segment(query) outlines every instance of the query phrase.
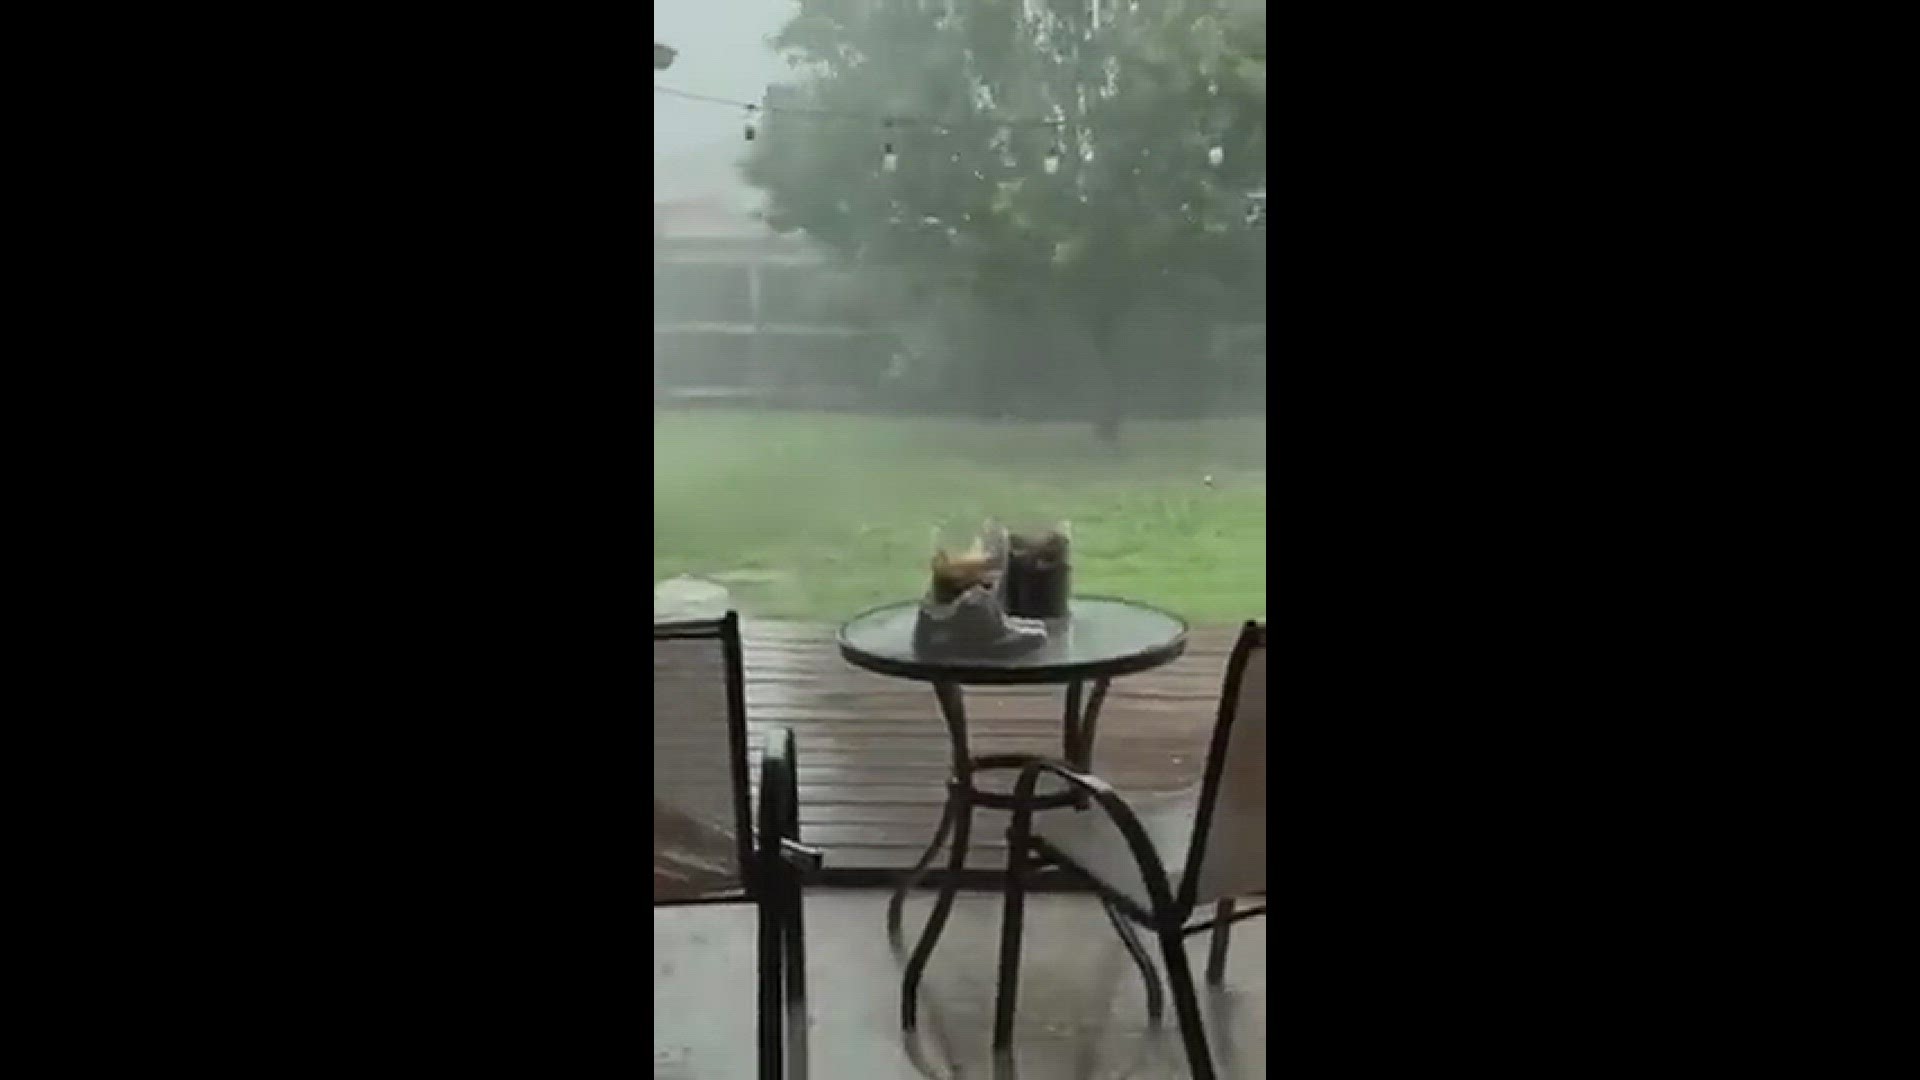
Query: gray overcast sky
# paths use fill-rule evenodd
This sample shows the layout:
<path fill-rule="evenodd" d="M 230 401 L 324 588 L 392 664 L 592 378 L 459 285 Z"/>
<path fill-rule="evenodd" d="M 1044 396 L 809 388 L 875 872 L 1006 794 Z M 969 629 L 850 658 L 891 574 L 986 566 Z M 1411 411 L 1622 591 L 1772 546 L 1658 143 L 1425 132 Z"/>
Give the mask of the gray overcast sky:
<path fill-rule="evenodd" d="M 798 8 L 792 0 L 656 0 L 654 8 L 654 40 L 679 50 L 671 69 L 653 73 L 654 83 L 688 91 L 757 102 L 769 83 L 781 80 L 790 70 L 765 43 Z M 741 113 L 721 106 L 683 101 L 654 93 L 655 159 L 704 150 L 729 141 L 744 150 Z"/>

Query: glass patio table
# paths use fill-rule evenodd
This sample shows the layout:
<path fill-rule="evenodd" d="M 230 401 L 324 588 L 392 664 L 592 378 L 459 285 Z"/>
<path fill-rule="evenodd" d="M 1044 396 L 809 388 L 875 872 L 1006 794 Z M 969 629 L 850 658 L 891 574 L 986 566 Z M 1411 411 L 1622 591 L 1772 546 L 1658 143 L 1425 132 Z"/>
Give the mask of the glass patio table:
<path fill-rule="evenodd" d="M 1048 642 L 1028 653 L 1003 658 L 923 655 L 913 645 L 919 602 L 896 603 L 860 614 L 841 627 L 837 640 L 841 655 L 851 664 L 878 674 L 931 683 L 951 740 L 952 768 L 945 811 L 930 845 L 893 894 L 888 907 L 888 933 L 899 945 L 904 898 L 925 879 L 934 856 L 951 831 L 949 865 L 932 912 L 907 965 L 902 996 L 902 1027 L 915 1027 L 918 984 L 927 962 L 944 929 L 962 879 L 975 807 L 1014 809 L 1011 791 L 984 790 L 975 784 L 979 774 L 993 770 L 1015 770 L 1040 758 L 1022 754 L 974 754 L 970 751 L 962 687 L 969 685 L 1065 685 L 1061 756 L 1074 770 L 1089 770 L 1098 715 L 1111 679 L 1150 670 L 1175 660 L 1185 652 L 1187 627 L 1181 618 L 1138 603 L 1113 598 L 1075 597 L 1070 602 L 1070 619 L 1048 621 Z M 1149 1014 L 1157 1020 L 1162 1010 L 1159 982 L 1151 961 L 1128 921 L 1108 908 L 1108 915 L 1147 982 Z M 1032 803 L 1035 810 L 1085 806 L 1084 800 L 1055 779 L 1044 777 Z"/>

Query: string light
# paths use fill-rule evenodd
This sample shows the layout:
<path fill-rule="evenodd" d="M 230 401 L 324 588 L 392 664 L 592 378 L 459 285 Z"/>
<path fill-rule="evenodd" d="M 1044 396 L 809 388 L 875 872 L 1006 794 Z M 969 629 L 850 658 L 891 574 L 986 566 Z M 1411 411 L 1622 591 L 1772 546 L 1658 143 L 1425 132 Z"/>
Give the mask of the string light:
<path fill-rule="evenodd" d="M 928 117 L 877 116 L 870 113 L 859 113 L 799 106 L 756 105 L 747 101 L 691 92 L 657 84 L 653 87 L 656 93 L 696 102 L 746 109 L 755 109 L 767 114 L 850 120 L 870 122 L 876 119 L 884 119 L 889 127 L 895 121 L 908 126 L 923 126 L 934 129 L 936 133 L 947 134 L 950 120 L 938 120 Z M 1006 127 L 1057 128 L 1065 124 L 1063 119 L 1040 120 L 1007 120 L 1002 122 Z"/>
<path fill-rule="evenodd" d="M 744 111 L 743 133 L 746 141 L 755 141 L 758 133 L 758 117 L 761 113 L 871 121 L 870 115 L 804 107 L 773 106 L 689 92 L 655 84 L 655 92 L 692 101 L 738 107 Z M 909 126 L 924 126 L 940 136 L 953 133 L 944 121 L 888 115 L 879 118 L 889 137 L 883 144 L 882 169 L 889 174 L 897 172 L 898 158 L 892 138 L 892 130 L 896 121 Z M 1067 121 L 1063 118 L 1022 121 L 1009 120 L 1001 122 L 1004 164 L 1013 164 L 1012 148 L 1004 143 L 1004 133 L 1011 128 L 1061 128 Z M 1064 152 L 1056 140 L 1046 152 L 1042 162 L 1044 173 L 1057 175 Z M 1250 203 L 1244 212 L 1248 225 L 1263 223 L 1265 218 L 1264 197 Z M 1220 168 L 1226 159 L 1223 147 L 1217 144 L 1207 150 L 1209 165 Z M 1092 161 L 1093 155 L 1091 147 L 1082 147 L 1083 160 Z M 1217 83 L 1210 81 L 1207 89 L 1210 94 L 1218 94 Z M 957 163 L 960 155 L 952 153 L 949 160 Z M 1142 148 L 1142 156 L 1150 156 L 1150 150 Z M 1183 213 L 1191 209 L 1183 205 Z"/>

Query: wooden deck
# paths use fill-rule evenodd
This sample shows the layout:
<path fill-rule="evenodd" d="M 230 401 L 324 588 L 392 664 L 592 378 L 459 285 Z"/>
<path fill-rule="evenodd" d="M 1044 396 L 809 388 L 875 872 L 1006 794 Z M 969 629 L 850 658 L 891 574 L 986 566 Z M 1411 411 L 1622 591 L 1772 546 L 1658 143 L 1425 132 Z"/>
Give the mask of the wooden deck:
<path fill-rule="evenodd" d="M 792 727 L 797 741 L 803 839 L 827 852 L 828 882 L 910 867 L 930 840 L 940 820 L 950 759 L 949 738 L 931 689 L 927 684 L 878 676 L 851 667 L 837 654 L 831 626 L 779 622 L 746 622 L 743 631 L 751 752 L 756 765 L 763 732 L 769 724 Z M 1093 770 L 1124 792 L 1175 790 L 1198 780 L 1236 627 L 1193 630 L 1185 656 L 1166 667 L 1113 681 L 1097 725 Z M 973 688 L 966 695 L 972 751 L 1061 755 L 1063 687 Z M 976 809 L 968 869 L 1004 867 L 1006 813 Z M 1011 784 L 1012 772 L 993 772 L 981 785 L 1002 790 Z"/>

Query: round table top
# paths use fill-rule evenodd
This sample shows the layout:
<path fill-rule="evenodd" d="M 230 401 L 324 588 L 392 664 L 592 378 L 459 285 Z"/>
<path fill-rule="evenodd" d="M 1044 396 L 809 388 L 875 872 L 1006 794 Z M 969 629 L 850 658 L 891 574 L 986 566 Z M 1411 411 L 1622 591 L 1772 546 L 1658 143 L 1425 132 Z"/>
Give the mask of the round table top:
<path fill-rule="evenodd" d="M 886 675 L 925 681 L 967 684 L 1041 684 L 1120 676 L 1152 669 L 1179 657 L 1185 651 L 1187 627 L 1181 618 L 1145 605 L 1113 598 L 1075 597 L 1070 601 L 1071 619 L 1047 622 L 1049 641 L 1028 653 L 1004 658 L 920 655 L 913 644 L 919 601 L 892 604 L 857 615 L 840 629 L 837 640 L 843 657 L 853 665 Z"/>

